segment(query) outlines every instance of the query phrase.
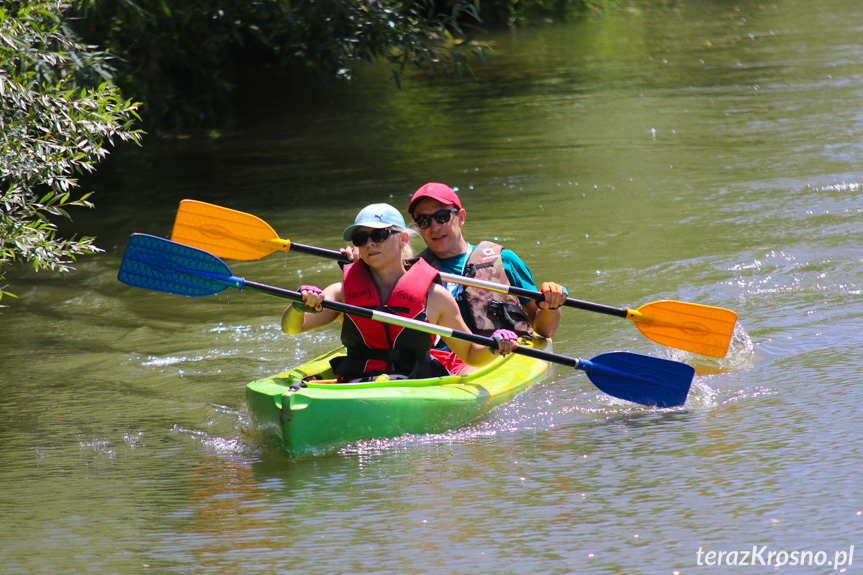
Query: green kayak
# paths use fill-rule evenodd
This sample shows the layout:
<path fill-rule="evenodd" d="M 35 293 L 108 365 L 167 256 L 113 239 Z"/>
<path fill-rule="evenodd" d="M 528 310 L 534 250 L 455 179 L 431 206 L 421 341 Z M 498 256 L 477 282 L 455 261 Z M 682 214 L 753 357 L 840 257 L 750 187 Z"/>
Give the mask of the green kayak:
<path fill-rule="evenodd" d="M 546 376 L 550 367 L 547 362 L 522 355 L 512 354 L 468 375 L 415 380 L 391 380 L 342 384 L 325 381 L 334 377 L 328 362 L 334 357 L 344 354 L 344 348 L 340 348 L 288 371 L 247 384 L 246 394 L 252 421 L 265 438 L 273 441 L 289 455 L 294 456 L 325 452 L 357 440 L 393 437 L 408 434 L 438 433 L 461 427 L 475 420 L 495 407 L 506 402 Z M 536 338 L 532 341 L 521 341 L 520 345 L 551 351 L 551 340 Z"/>

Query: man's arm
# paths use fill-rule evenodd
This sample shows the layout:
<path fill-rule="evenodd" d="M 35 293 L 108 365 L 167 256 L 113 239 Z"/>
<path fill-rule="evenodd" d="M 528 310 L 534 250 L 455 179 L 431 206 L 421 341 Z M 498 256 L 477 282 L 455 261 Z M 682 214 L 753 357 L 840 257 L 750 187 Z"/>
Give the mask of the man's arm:
<path fill-rule="evenodd" d="M 559 308 L 565 300 L 566 296 L 565 289 L 561 286 L 552 282 L 545 282 L 541 290 L 545 299 L 539 303 L 533 300 L 523 298 L 519 298 L 526 313 L 533 329 L 538 335 L 549 338 L 554 336 L 561 320 L 561 312 Z M 531 271 L 527 266 L 512 250 L 504 249 L 501 253 L 509 285 L 537 291 Z"/>
<path fill-rule="evenodd" d="M 548 338 L 553 337 L 560 324 L 562 315 L 560 309 L 549 309 L 539 307 L 535 301 L 532 300 L 522 307 L 530 319 L 531 325 L 535 333 L 541 336 Z"/>

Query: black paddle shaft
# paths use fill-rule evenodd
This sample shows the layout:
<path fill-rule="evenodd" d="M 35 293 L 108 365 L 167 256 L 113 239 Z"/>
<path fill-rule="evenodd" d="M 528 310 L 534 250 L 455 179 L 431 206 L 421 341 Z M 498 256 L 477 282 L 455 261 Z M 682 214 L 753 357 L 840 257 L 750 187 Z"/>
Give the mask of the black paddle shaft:
<path fill-rule="evenodd" d="M 628 309 L 616 307 L 571 298 L 567 298 L 563 305 L 580 309 L 623 318 L 627 318 L 628 314 Z M 344 263 L 349 263 L 348 259 L 342 252 L 298 243 L 291 242 L 289 250 L 291 250 L 338 260 Z M 539 302 L 543 300 L 541 293 L 523 288 L 512 286 L 500 286 L 507 288 L 507 293 L 518 296 L 533 299 Z"/>
<path fill-rule="evenodd" d="M 576 299 L 567 297 L 563 305 L 589 311 L 620 317 L 625 319 L 628 314 L 628 309 L 616 307 Z M 537 297 L 537 292 L 530 290 L 513 286 L 509 286 L 507 292 L 517 296 L 533 298 L 538 301 L 542 301 L 542 297 Z"/>

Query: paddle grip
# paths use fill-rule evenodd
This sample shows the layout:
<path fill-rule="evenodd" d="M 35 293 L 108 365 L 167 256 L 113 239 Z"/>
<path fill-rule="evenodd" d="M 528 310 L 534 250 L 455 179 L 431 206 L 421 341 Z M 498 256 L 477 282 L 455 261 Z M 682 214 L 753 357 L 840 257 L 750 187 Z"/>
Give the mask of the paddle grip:
<path fill-rule="evenodd" d="M 578 368 L 579 362 L 578 358 L 573 358 L 549 352 L 531 347 L 521 346 L 516 346 L 513 353 L 537 359 L 570 367 Z M 492 338 L 458 330 L 451 330 L 453 339 L 461 339 L 469 342 L 496 348 L 496 343 Z"/>
<path fill-rule="evenodd" d="M 537 359 L 570 367 L 578 367 L 578 358 L 572 358 L 538 349 L 532 347 L 516 346 L 513 353 Z M 465 340 L 466 341 L 496 348 L 496 343 L 492 338 L 458 330 L 451 330 L 453 338 Z"/>
<path fill-rule="evenodd" d="M 563 304 L 565 306 L 604 314 L 624 318 L 628 317 L 626 308 L 620 308 L 576 299 L 568 297 Z M 531 298 L 537 301 L 543 301 L 542 293 L 514 286 L 510 286 L 507 291 L 513 295 Z"/>
<path fill-rule="evenodd" d="M 290 251 L 295 251 L 307 254 L 320 256 L 325 258 L 338 260 L 347 263 L 349 261 L 346 255 L 341 252 L 324 248 L 291 242 L 290 247 Z"/>
<path fill-rule="evenodd" d="M 538 302 L 545 300 L 542 292 L 523 288 L 490 282 L 473 278 L 468 278 L 449 273 L 441 272 L 440 276 L 442 280 L 459 284 L 476 287 L 532 299 Z M 623 318 L 627 318 L 628 310 L 624 308 L 619 308 L 571 298 L 567 298 L 563 305 Z"/>

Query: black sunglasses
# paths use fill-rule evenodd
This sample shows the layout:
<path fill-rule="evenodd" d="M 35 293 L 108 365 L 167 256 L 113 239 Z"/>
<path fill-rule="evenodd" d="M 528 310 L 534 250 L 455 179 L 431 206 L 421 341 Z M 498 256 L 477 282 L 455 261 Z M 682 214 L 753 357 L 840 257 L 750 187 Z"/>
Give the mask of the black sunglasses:
<path fill-rule="evenodd" d="M 369 238 L 375 243 L 380 243 L 388 239 L 392 235 L 393 235 L 399 232 L 394 228 L 385 228 L 383 229 L 374 229 L 370 232 L 358 232 L 352 236 L 352 242 L 355 246 L 360 247 L 365 246 Z"/>
<path fill-rule="evenodd" d="M 458 212 L 459 208 L 451 208 L 449 209 L 444 209 L 430 215 L 420 215 L 415 217 L 414 221 L 420 229 L 427 229 L 431 224 L 432 217 L 438 224 L 443 225 L 447 223 L 451 220 L 452 214 Z"/>

